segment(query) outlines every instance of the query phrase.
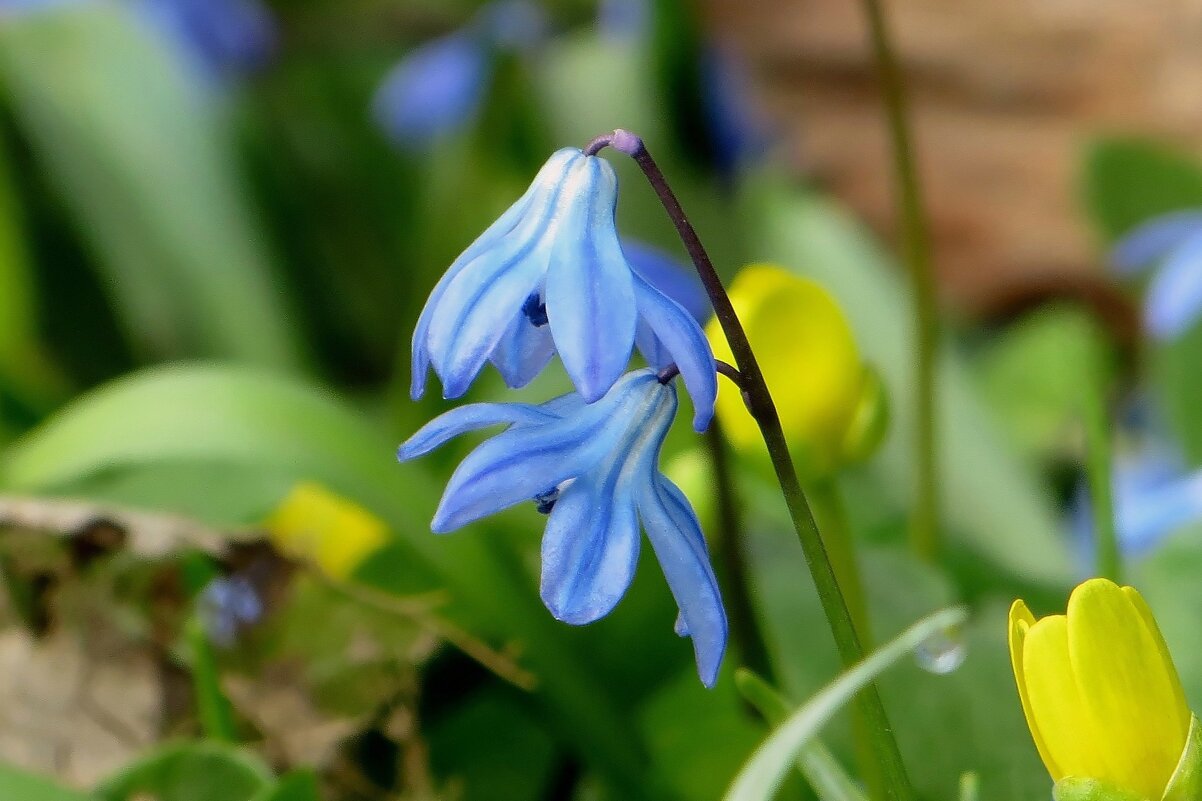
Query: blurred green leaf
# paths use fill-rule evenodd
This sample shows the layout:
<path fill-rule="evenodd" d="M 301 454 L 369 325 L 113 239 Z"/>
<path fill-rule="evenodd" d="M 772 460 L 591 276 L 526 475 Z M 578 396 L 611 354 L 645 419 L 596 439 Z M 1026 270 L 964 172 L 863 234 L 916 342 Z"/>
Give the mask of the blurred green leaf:
<path fill-rule="evenodd" d="M 1132 566 L 1133 584 L 1141 591 L 1155 615 L 1179 673 L 1191 708 L 1196 710 L 1202 707 L 1202 644 L 1198 637 L 1199 610 L 1202 606 L 1202 536 L 1202 527 L 1194 525 L 1183 529 L 1162 542 L 1161 546 L 1144 560 Z"/>
<path fill-rule="evenodd" d="M 866 359 L 879 367 L 893 406 L 894 427 L 873 463 L 877 477 L 894 497 L 909 498 L 913 491 L 914 366 L 908 290 L 886 256 L 862 227 L 830 201 L 777 184 L 763 183 L 746 198 L 745 217 L 749 261 L 772 261 L 818 280 L 835 295 L 848 316 Z M 940 360 L 939 427 L 941 508 L 952 544 L 1030 581 L 1052 584 L 1066 583 L 1071 576 L 1069 551 L 1058 532 L 1058 521 L 1047 490 L 1040 487 L 1009 450 L 974 394 L 964 367 L 948 347 Z"/>
<path fill-rule="evenodd" d="M 0 74 L 12 95 L 19 124 L 106 270 L 105 282 L 122 312 L 127 334 L 146 355 L 224 355 L 262 363 L 290 366 L 300 363 L 297 340 L 284 313 L 279 286 L 274 286 L 266 239 L 244 197 L 214 86 L 208 86 L 119 4 L 88 3 L 7 19 L 0 26 Z"/>
<path fill-rule="evenodd" d="M 1153 142 L 1131 138 L 1103 138 L 1094 142 L 1086 152 L 1083 179 L 1083 194 L 1086 207 L 1099 231 L 1106 241 L 1116 239 L 1136 225 L 1152 217 L 1163 213 L 1202 205 L 1202 168 L 1196 160 Z"/>
<path fill-rule="evenodd" d="M 21 491 L 55 490 L 105 472 L 152 469 L 155 465 L 206 464 L 216 469 L 258 467 L 270 475 L 316 481 L 381 516 L 397 537 L 394 547 L 386 547 L 359 569 L 358 580 L 401 594 L 436 583 L 446 587 L 455 603 L 440 611 L 470 625 L 484 637 L 519 642 L 540 683 L 535 699 L 551 716 L 560 735 L 631 798 L 663 796 L 665 789 L 644 786 L 639 779 L 647 755 L 637 736 L 631 736 L 619 706 L 588 662 L 567 648 L 569 630 L 552 619 L 539 602 L 535 582 L 528 569 L 482 525 L 453 537 L 434 537 L 426 519 L 440 491 L 418 464 L 396 465 L 391 442 L 332 397 L 300 383 L 261 375 L 250 369 L 194 365 L 152 369 L 112 383 L 82 398 L 15 445 L 0 469 L 0 483 Z"/>
<path fill-rule="evenodd" d="M 1099 381 L 1091 365 L 1105 364 L 1107 345 L 1095 320 L 1080 307 L 1054 306 L 1039 309 L 1008 327 L 978 355 L 973 364 L 982 395 L 997 412 L 1006 429 L 1007 438 L 1023 455 L 1045 460 L 1062 451 L 1079 429 L 1083 388 Z"/>
<path fill-rule="evenodd" d="M 295 771 L 282 777 L 276 785 L 265 788 L 253 797 L 252 801 L 321 801 L 316 778 L 310 771 Z"/>
<path fill-rule="evenodd" d="M 49 780 L 0 763 L 0 798 L 16 801 L 87 801 L 88 795 L 60 787 Z"/>
<path fill-rule="evenodd" d="M 274 784 L 270 771 L 259 759 L 244 750 L 216 743 L 201 741 L 171 744 L 160 748 L 122 770 L 96 788 L 94 795 L 104 801 L 134 801 L 148 795 L 160 801 L 248 801 Z"/>

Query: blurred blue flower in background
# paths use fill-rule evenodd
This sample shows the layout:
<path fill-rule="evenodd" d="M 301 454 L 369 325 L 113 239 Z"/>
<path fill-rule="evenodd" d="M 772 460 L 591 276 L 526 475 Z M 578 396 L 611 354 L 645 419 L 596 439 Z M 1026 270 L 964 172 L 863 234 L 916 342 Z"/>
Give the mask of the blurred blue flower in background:
<path fill-rule="evenodd" d="M 412 151 L 425 151 L 437 141 L 460 130 L 473 118 L 482 104 L 490 83 L 495 54 L 499 52 L 526 52 L 536 47 L 546 36 L 546 20 L 540 6 L 528 0 L 506 0 L 487 4 L 462 28 L 417 47 L 401 59 L 389 72 L 376 92 L 372 105 L 373 115 L 378 125 L 399 146 Z"/>
<path fill-rule="evenodd" d="M 1150 333 L 1160 339 L 1169 339 L 1181 335 L 1193 325 L 1202 313 L 1202 210 L 1186 210 L 1161 215 L 1141 224 L 1118 241 L 1111 252 L 1111 262 L 1120 274 L 1129 276 L 1156 265 L 1156 270 L 1148 286 L 1145 298 L 1145 321 Z"/>
<path fill-rule="evenodd" d="M 754 100 L 755 94 L 749 69 L 739 54 L 730 48 L 714 45 L 707 48 L 703 54 L 701 64 L 702 96 L 717 172 L 729 181 L 748 161 L 761 157 L 767 150 L 772 140 L 771 129 L 761 107 Z"/>
<path fill-rule="evenodd" d="M 518 403 L 471 404 L 452 410 L 427 424 L 398 449 L 402 462 L 422 456 L 462 433 L 505 423 L 508 429 L 481 444 L 464 459 L 449 481 L 430 527 L 443 534 L 522 502 L 532 500 L 549 516 L 542 544 L 541 598 L 555 617 L 574 626 L 590 623 L 610 613 L 624 594 L 633 577 L 640 549 L 640 519 L 680 610 L 676 632 L 693 640 L 699 674 L 706 687 L 714 684 L 726 644 L 727 621 L 705 541 L 693 509 L 681 491 L 658 470 L 660 450 L 679 406 L 673 382 L 661 383 L 654 369 L 629 372 L 599 401 L 587 405 L 576 392 L 537 406 Z"/>
<path fill-rule="evenodd" d="M 713 354 L 696 317 L 632 270 L 617 236 L 614 216 L 617 197 L 617 178 L 609 162 L 571 147 L 558 150 L 538 173 L 528 191 L 453 263 L 434 289 L 419 318 L 413 338 L 411 395 L 421 398 L 430 365 L 442 380 L 445 398 L 462 397 L 486 361 L 492 361 L 510 387 L 523 387 L 543 369 L 557 350 L 576 389 L 590 404 L 603 396 L 626 369 L 641 320 L 656 340 L 656 355 L 668 354 L 676 362 L 694 403 L 694 427 L 704 431 L 712 417 L 717 388 Z"/>
<path fill-rule="evenodd" d="M 232 647 L 242 629 L 258 620 L 263 612 L 263 603 L 254 587 L 246 578 L 239 576 L 228 576 L 215 579 L 208 583 L 199 596 L 197 610 L 202 624 L 211 641 L 223 647 Z"/>
<path fill-rule="evenodd" d="M 266 6 L 257 0 L 135 0 L 134 9 L 146 20 L 180 46 L 204 73 L 216 76 L 242 73 L 261 67 L 269 61 L 276 48 L 278 35 L 276 21 Z"/>

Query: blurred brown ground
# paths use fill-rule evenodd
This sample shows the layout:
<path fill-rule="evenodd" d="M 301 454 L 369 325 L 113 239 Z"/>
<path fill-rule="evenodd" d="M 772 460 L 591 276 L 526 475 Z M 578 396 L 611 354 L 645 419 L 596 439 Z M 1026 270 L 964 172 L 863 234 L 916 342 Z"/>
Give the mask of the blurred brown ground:
<path fill-rule="evenodd" d="M 1135 3 L 1122 0 L 1017 0 L 1013 1 L 895 0 L 887 8 L 907 78 L 928 207 L 933 223 L 941 285 L 948 304 L 971 315 L 998 313 L 1037 295 L 1107 294 L 1109 286 L 1099 268 L 1098 248 L 1078 200 L 1078 175 L 1084 146 L 1095 133 L 1142 134 L 1190 148 L 1202 132 L 1202 3 L 1172 0 Z M 860 3 L 850 0 L 708 0 L 712 26 L 745 54 L 763 89 L 765 105 L 786 124 L 789 147 L 799 167 L 844 200 L 887 236 L 892 229 L 891 184 L 884 128 Z"/>

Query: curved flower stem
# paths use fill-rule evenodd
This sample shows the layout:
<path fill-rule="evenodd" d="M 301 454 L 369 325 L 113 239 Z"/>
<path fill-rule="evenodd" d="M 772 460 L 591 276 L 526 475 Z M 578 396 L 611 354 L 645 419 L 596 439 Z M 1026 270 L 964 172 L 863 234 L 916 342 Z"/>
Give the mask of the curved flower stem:
<path fill-rule="evenodd" d="M 712 262 L 665 177 L 640 138 L 621 129 L 591 142 L 588 149 L 594 154 L 607 144 L 632 157 L 646 176 L 674 225 L 699 274 L 741 373 L 745 399 L 760 429 L 844 667 L 850 667 L 860 661 L 864 654 L 850 611 L 808 502 L 800 484 L 771 394 L 746 334 Z M 884 770 L 890 795 L 896 801 L 913 801 L 915 797 L 876 686 L 870 683 L 860 694 L 859 701 L 870 724 L 875 757 Z"/>
<path fill-rule="evenodd" d="M 758 674 L 771 677 L 770 663 L 758 624 L 750 594 L 751 578 L 743 548 L 746 538 L 735 478 L 732 470 L 729 444 L 722 432 L 719 422 L 715 419 L 705 433 L 705 440 L 714 477 L 718 524 L 717 549 L 726 572 L 728 603 L 736 649 L 744 665 Z"/>
<path fill-rule="evenodd" d="M 940 548 L 937 448 L 935 424 L 936 402 L 936 361 L 938 353 L 938 328 L 937 303 L 929 234 L 908 119 L 906 95 L 900 69 L 891 43 L 882 0 L 863 0 L 885 106 L 894 164 L 897 212 L 901 222 L 903 258 L 910 274 L 914 293 L 916 384 L 916 456 L 917 498 L 911 528 L 911 547 L 917 555 L 928 561 L 936 561 Z"/>

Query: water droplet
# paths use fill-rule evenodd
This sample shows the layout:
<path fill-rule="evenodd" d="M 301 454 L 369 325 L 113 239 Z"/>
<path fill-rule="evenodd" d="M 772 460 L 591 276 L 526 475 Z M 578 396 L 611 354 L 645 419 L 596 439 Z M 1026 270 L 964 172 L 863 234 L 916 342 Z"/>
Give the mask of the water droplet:
<path fill-rule="evenodd" d="M 962 631 L 959 626 L 945 628 L 930 636 L 915 649 L 915 659 L 919 667 L 931 673 L 939 675 L 949 674 L 961 666 L 967 657 L 967 648 Z"/>

